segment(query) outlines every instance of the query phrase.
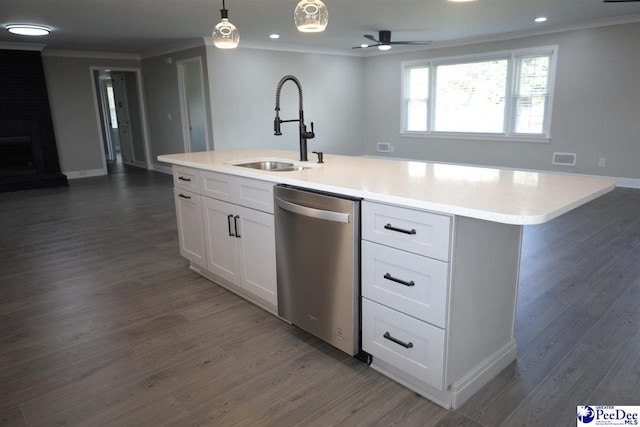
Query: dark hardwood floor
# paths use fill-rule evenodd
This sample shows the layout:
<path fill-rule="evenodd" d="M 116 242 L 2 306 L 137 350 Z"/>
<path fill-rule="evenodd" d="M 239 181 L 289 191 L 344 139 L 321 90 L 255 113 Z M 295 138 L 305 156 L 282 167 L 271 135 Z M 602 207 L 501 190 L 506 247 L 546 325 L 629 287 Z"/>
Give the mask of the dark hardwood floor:
<path fill-rule="evenodd" d="M 0 194 L 0 426 L 101 425 L 142 426 L 146 425 L 347 426 L 468 426 L 573 425 L 577 404 L 640 405 L 640 190 L 619 189 L 544 225 L 525 227 L 516 330 L 520 356 L 457 411 L 446 411 L 329 346 L 191 272 L 179 254 L 170 176 L 144 171 L 71 181 L 69 187 Z"/>

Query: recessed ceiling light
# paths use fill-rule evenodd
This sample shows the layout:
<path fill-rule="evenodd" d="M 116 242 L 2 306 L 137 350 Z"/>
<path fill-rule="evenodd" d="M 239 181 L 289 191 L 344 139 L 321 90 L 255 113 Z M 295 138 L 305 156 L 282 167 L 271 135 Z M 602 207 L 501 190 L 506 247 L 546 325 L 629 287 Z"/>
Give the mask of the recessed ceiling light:
<path fill-rule="evenodd" d="M 275 34 L 271 34 L 268 36 L 272 39 L 279 39 L 280 37 L 280 35 L 278 34 L 273 33 Z"/>
<path fill-rule="evenodd" d="M 540 16 L 542 17 L 538 17 L 534 19 L 536 20 L 533 20 L 537 23 L 540 23 L 545 22 L 548 20 L 546 19 L 548 18 Z"/>
<path fill-rule="evenodd" d="M 20 35 L 35 36 L 41 36 L 50 34 L 51 29 L 45 26 L 38 25 L 24 24 L 10 24 L 5 26 L 8 31 L 14 34 Z"/>

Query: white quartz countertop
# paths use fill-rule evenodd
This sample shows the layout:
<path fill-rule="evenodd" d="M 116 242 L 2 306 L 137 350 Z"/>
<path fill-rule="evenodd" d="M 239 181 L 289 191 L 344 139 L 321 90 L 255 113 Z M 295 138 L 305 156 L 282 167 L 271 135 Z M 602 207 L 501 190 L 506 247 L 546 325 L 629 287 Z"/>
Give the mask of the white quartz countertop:
<path fill-rule="evenodd" d="M 323 164 L 316 164 L 316 155 L 309 153 L 309 162 L 303 162 L 312 169 L 285 172 L 263 171 L 236 166 L 232 164 L 260 160 L 286 160 L 297 164 L 299 156 L 297 152 L 275 150 L 230 150 L 162 155 L 157 158 L 161 162 L 309 188 L 409 207 L 509 224 L 527 225 L 544 223 L 572 209 L 588 202 L 614 189 L 615 181 L 601 178 L 445 164 L 325 154 Z"/>

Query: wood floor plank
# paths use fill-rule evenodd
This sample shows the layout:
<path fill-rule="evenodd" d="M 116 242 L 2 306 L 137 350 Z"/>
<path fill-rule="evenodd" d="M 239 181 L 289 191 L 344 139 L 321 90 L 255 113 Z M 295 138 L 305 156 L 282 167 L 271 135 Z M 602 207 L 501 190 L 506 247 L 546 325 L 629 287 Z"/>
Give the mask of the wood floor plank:
<path fill-rule="evenodd" d="M 100 425 L 118 427 L 129 427 L 133 425 L 140 427 L 156 427 L 165 424 L 167 420 L 183 414 L 186 412 L 175 398 L 169 395 L 159 398 L 152 402 L 149 402 L 130 411 L 125 413 L 119 413 L 114 417 L 101 423 Z"/>
<path fill-rule="evenodd" d="M 550 374 L 540 385 L 503 423 L 504 427 L 529 426 L 572 425 L 575 421 L 577 405 L 586 405 L 591 394 L 608 372 L 618 356 L 615 352 L 601 350 L 579 344 Z"/>
<path fill-rule="evenodd" d="M 640 194 L 638 190 L 618 189 L 546 224 L 525 227 L 516 328 L 520 356 L 457 411 L 446 411 L 310 335 L 286 323 L 189 270 L 187 261 L 179 257 L 171 176 L 143 171 L 70 181 L 70 187 L 33 190 L 0 195 L 0 425 L 279 425 L 310 425 L 491 426 L 549 421 L 555 412 L 563 413 L 592 387 L 587 404 L 639 404 L 640 336 L 638 330 L 638 262 L 640 251 Z M 598 375 L 587 376 L 588 367 Z"/>
<path fill-rule="evenodd" d="M 616 404 L 617 405 L 640 405 L 640 331 L 638 331 L 635 336 L 628 341 L 628 345 L 619 352 L 619 358 L 609 371 L 603 380 L 589 397 L 588 401 L 593 404 L 604 405 Z M 636 310 L 640 301 L 636 300 Z"/>
<path fill-rule="evenodd" d="M 22 427 L 27 425 L 18 406 L 0 410 L 0 427 Z"/>

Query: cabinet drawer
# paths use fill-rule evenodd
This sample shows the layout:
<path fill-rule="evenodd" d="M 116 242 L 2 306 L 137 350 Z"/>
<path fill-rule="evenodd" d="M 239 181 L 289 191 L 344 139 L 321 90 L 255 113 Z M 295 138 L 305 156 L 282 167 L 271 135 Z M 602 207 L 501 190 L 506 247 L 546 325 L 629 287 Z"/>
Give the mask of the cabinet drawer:
<path fill-rule="evenodd" d="M 374 357 L 374 363 L 377 358 L 438 389 L 442 390 L 443 386 L 444 370 L 445 332 L 438 328 L 363 298 L 362 311 L 362 339 L 363 349 Z"/>
<path fill-rule="evenodd" d="M 247 207 L 269 213 L 273 213 L 273 188 L 274 184 L 270 182 L 213 172 L 207 171 L 201 171 L 202 194 L 213 198 Z"/>
<path fill-rule="evenodd" d="M 446 312 L 448 281 L 448 263 L 417 255 L 369 242 L 362 241 L 362 296 L 442 328 L 446 327 Z"/>
<path fill-rule="evenodd" d="M 184 189 L 196 193 L 200 193 L 200 171 L 196 169 L 172 165 L 173 175 L 174 187 Z"/>
<path fill-rule="evenodd" d="M 450 217 L 427 212 L 393 206 L 364 201 L 362 209 L 362 227 L 363 239 L 445 261 L 449 261 L 450 233 Z"/>
<path fill-rule="evenodd" d="M 273 214 L 274 213 L 273 196 L 273 191 L 274 183 L 270 182 L 247 178 L 238 177 L 234 177 L 237 184 L 234 202 L 240 205 Z"/>
<path fill-rule="evenodd" d="M 201 171 L 201 186 L 203 195 L 228 202 L 233 202 L 233 185 L 232 181 L 234 177 L 230 175 L 207 171 Z"/>

